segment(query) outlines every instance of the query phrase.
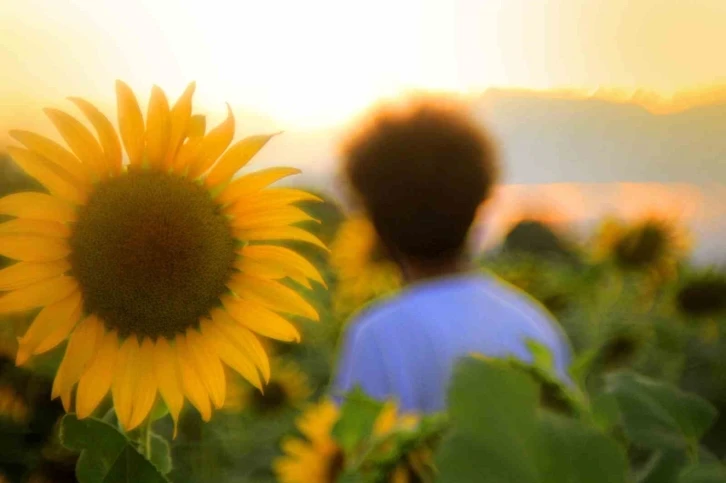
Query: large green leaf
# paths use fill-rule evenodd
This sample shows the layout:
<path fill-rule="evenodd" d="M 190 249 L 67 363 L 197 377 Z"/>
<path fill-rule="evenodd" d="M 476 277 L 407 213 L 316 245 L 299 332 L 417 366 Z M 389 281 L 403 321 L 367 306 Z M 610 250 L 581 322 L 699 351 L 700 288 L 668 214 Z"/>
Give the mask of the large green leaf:
<path fill-rule="evenodd" d="M 688 448 L 696 448 L 699 440 L 715 419 L 717 411 L 710 403 L 695 395 L 686 393 L 667 383 L 652 380 L 628 371 L 609 375 L 607 379 L 607 392 L 614 395 L 617 400 L 621 415 L 623 428 L 627 437 L 634 443 L 647 448 L 682 450 Z"/>
<path fill-rule="evenodd" d="M 540 481 L 536 464 L 532 457 L 538 445 L 535 412 L 538 399 L 538 388 L 529 375 L 500 364 L 492 364 L 480 359 L 466 359 L 458 365 L 449 393 L 449 409 L 453 432 L 442 444 L 436 465 L 440 472 L 439 480 L 443 483 L 450 482 L 475 481 L 499 482 L 512 481 L 527 483 Z"/>
<path fill-rule="evenodd" d="M 522 371 L 495 361 L 471 359 L 462 362 L 457 368 L 449 394 L 449 403 L 452 433 L 444 440 L 437 456 L 440 482 L 483 481 L 497 483 L 560 483 L 566 482 L 622 483 L 626 481 L 627 467 L 624 453 L 616 442 L 593 426 L 589 426 L 577 419 L 562 417 L 538 408 L 538 387 L 534 378 Z"/>
<path fill-rule="evenodd" d="M 129 483 L 133 482 L 154 483 L 164 483 L 169 482 L 157 469 L 154 465 L 143 456 L 139 452 L 129 440 L 114 427 L 98 419 L 90 418 L 80 420 L 73 414 L 67 414 L 61 422 L 61 439 L 64 445 L 69 449 L 81 452 L 76 469 L 76 475 L 80 483 Z"/>
<path fill-rule="evenodd" d="M 616 442 L 596 429 L 587 426 L 574 419 L 567 418 L 552 414 L 543 413 L 540 419 L 541 444 L 538 451 L 541 481 L 556 483 L 606 483 L 625 482 L 628 474 L 627 462 L 623 451 Z"/>
<path fill-rule="evenodd" d="M 679 476 L 678 483 L 726 483 L 726 466 L 717 462 L 711 462 L 686 468 Z"/>
<path fill-rule="evenodd" d="M 341 406 L 340 416 L 332 430 L 332 436 L 344 450 L 349 455 L 364 439 L 369 437 L 371 433 L 375 422 L 383 407 L 383 404 L 370 398 L 359 388 L 356 388 L 347 394 Z"/>

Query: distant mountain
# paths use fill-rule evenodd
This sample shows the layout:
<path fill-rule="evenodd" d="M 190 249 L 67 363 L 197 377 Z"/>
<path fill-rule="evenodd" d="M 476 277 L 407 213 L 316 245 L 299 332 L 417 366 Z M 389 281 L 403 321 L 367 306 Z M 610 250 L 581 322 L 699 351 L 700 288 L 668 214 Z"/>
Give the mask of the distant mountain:
<path fill-rule="evenodd" d="M 611 102 L 595 99 L 573 99 L 542 97 L 505 91 L 489 91 L 475 101 L 474 109 L 479 118 L 495 133 L 503 151 L 507 182 L 519 183 L 584 182 L 666 182 L 701 183 L 726 182 L 726 102 L 698 107 L 669 115 L 655 115 L 636 105 Z"/>

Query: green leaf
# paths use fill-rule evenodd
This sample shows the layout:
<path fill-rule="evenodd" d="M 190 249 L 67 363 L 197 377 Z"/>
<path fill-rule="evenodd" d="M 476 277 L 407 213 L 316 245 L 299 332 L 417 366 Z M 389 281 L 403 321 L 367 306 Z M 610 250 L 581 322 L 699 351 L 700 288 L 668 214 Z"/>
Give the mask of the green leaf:
<path fill-rule="evenodd" d="M 585 383 L 597 360 L 599 353 L 598 349 L 591 349 L 584 352 L 576 358 L 570 366 L 569 371 L 571 376 L 576 383 L 582 387 Z"/>
<path fill-rule="evenodd" d="M 678 483 L 726 483 L 726 467 L 725 465 L 715 462 L 689 467 L 683 470 L 679 476 Z"/>
<path fill-rule="evenodd" d="M 674 451 L 656 451 L 650 458 L 645 466 L 639 470 L 636 479 L 638 483 L 677 483 L 678 479 L 678 475 L 682 468 L 688 463 L 688 459 L 684 451 Z"/>
<path fill-rule="evenodd" d="M 549 413 L 542 413 L 540 429 L 542 436 L 539 455 L 541 481 L 556 483 L 565 482 L 612 483 L 626 481 L 628 472 L 627 461 L 623 450 L 614 440 L 593 428 L 588 427 L 576 420 Z"/>
<path fill-rule="evenodd" d="M 168 442 L 160 436 L 156 434 L 151 434 L 151 461 L 161 473 L 165 475 L 169 473 L 173 468 L 170 447 Z"/>
<path fill-rule="evenodd" d="M 439 448 L 436 460 L 440 482 L 486 481 L 506 483 L 562 483 L 566 482 L 625 483 L 627 476 L 627 464 L 624 452 L 615 441 L 594 427 L 587 425 L 577 419 L 564 417 L 538 408 L 538 386 L 534 379 L 522 371 L 502 364 L 495 360 L 469 359 L 458 364 L 449 394 L 449 405 L 452 431 Z"/>
<path fill-rule="evenodd" d="M 686 393 L 667 383 L 652 380 L 630 372 L 622 372 L 609 375 L 607 379 L 607 391 L 616 397 L 622 417 L 623 427 L 626 435 L 632 442 L 647 448 L 680 450 L 696 446 L 698 441 L 715 420 L 718 411 L 709 403 L 696 395 Z"/>
<path fill-rule="evenodd" d="M 519 483 L 540 482 L 538 470 L 532 456 L 537 450 L 537 432 L 535 412 L 538 398 L 538 389 L 531 377 L 513 368 L 479 359 L 469 358 L 458 364 L 449 392 L 449 411 L 454 433 L 445 439 L 438 453 L 436 466 L 439 470 L 439 481 L 456 483 L 468 481 L 515 481 Z"/>
<path fill-rule="evenodd" d="M 620 417 L 620 413 L 617 399 L 612 393 L 601 393 L 594 397 L 591 402 L 591 411 L 594 422 L 601 430 L 608 432 L 619 423 Z"/>
<path fill-rule="evenodd" d="M 343 449 L 348 455 L 361 444 L 360 443 L 371 435 L 374 424 L 383 407 L 382 403 L 374 400 L 364 394 L 360 388 L 356 388 L 347 394 L 341 406 L 340 416 L 333 428 L 331 433 L 333 437 Z"/>
<path fill-rule="evenodd" d="M 532 355 L 532 365 L 536 368 L 548 373 L 556 374 L 554 357 L 551 351 L 543 344 L 533 339 L 527 339 L 526 344 Z"/>
<path fill-rule="evenodd" d="M 145 459 L 125 436 L 112 426 L 98 419 L 90 418 L 80 420 L 73 414 L 68 414 L 62 419 L 60 436 L 63 444 L 66 448 L 81 452 L 76 468 L 76 477 L 80 483 L 120 483 L 125 482 L 164 483 L 168 481 L 156 468 L 152 463 Z"/>

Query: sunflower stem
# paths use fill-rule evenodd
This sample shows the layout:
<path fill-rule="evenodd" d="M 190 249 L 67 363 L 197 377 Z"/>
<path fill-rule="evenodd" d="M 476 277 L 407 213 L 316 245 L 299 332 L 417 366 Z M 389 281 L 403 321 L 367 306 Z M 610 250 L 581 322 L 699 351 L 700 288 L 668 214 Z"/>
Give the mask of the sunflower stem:
<path fill-rule="evenodd" d="M 152 419 L 153 418 L 149 417 L 146 424 L 141 427 L 141 438 L 142 442 L 143 454 L 148 460 L 151 460 L 152 452 L 151 442 L 152 428 Z"/>

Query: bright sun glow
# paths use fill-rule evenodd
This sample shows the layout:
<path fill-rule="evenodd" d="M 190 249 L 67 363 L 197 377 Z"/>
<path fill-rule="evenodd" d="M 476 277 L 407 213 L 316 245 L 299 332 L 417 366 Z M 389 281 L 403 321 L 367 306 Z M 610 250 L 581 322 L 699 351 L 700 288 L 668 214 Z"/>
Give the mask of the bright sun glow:
<path fill-rule="evenodd" d="M 535 1 L 531 0 L 370 0 L 363 2 L 332 0 L 210 0 L 203 2 L 160 0 L 129 0 L 122 2 L 90 0 L 0 2 L 0 46 L 0 63 L 3 67 L 0 98 L 5 107 L 0 120 L 28 108 L 29 100 L 46 103 L 70 95 L 83 95 L 98 103 L 113 105 L 113 81 L 120 77 L 141 93 L 157 83 L 175 95 L 192 79 L 198 82 L 198 101 L 208 109 L 224 112 L 224 102 L 285 128 L 308 128 L 342 122 L 375 100 L 413 88 L 479 91 L 489 86 L 517 86 L 529 88 L 614 86 L 632 90 L 641 87 L 666 93 L 726 81 L 726 63 L 717 46 L 726 44 L 726 3 L 721 0 L 662 0 L 656 16 L 646 0 L 593 0 L 599 8 L 584 10 L 580 0 Z"/>

